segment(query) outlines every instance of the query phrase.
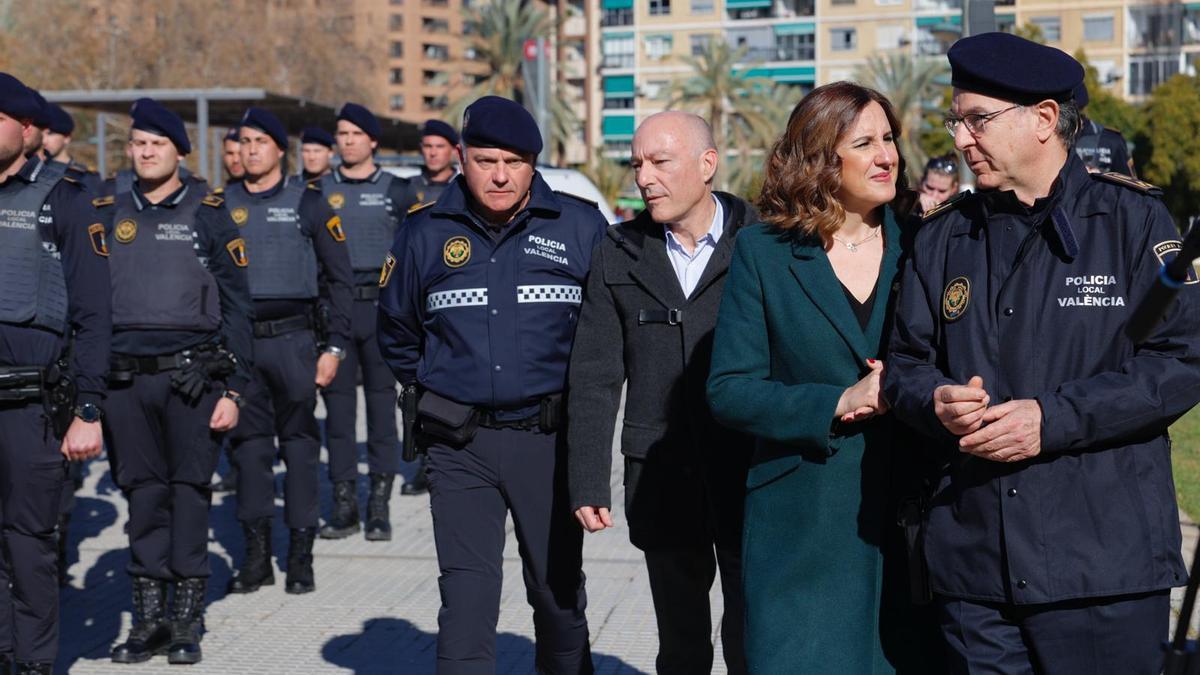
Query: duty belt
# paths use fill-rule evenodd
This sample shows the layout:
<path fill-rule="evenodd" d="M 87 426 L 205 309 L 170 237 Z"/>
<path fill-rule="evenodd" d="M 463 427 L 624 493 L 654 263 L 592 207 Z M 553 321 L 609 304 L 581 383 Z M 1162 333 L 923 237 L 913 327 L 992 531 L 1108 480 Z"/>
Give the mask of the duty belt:
<path fill-rule="evenodd" d="M 525 418 L 514 420 L 501 420 L 496 418 L 495 412 L 485 409 L 479 408 L 479 426 L 494 429 L 508 429 L 529 430 L 539 428 L 539 414 L 535 414 Z"/>
<path fill-rule="evenodd" d="M 380 296 L 380 289 L 378 285 L 373 284 L 371 285 L 361 285 L 353 287 L 353 297 L 357 300 L 377 300 Z"/>
<path fill-rule="evenodd" d="M 548 433 L 559 430 L 563 425 L 563 397 L 561 392 L 545 396 L 538 401 L 538 412 L 526 417 L 514 420 L 508 419 L 498 419 L 495 410 L 477 407 L 478 419 L 479 426 L 494 429 L 538 430 Z"/>
<path fill-rule="evenodd" d="M 41 400 L 44 389 L 46 369 L 38 367 L 13 366 L 11 367 L 0 367 L 0 401 L 18 401 Z"/>
<path fill-rule="evenodd" d="M 303 314 L 282 319 L 265 321 L 256 321 L 253 325 L 253 333 L 255 338 L 267 338 L 289 333 L 314 328 L 313 318 L 308 314 Z"/>
<path fill-rule="evenodd" d="M 190 364 L 196 355 L 190 351 L 175 354 L 162 356 L 131 356 L 113 355 L 110 360 L 110 369 L 113 373 L 154 374 L 180 369 Z"/>

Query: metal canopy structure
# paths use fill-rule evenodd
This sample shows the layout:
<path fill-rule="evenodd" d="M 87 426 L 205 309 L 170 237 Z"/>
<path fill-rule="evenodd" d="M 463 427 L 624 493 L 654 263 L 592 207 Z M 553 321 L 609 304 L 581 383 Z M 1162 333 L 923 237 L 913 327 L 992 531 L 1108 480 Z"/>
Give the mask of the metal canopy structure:
<path fill-rule="evenodd" d="M 197 170 L 213 179 L 221 175 L 221 140 L 226 129 L 239 123 L 245 110 L 252 106 L 268 110 L 280 118 L 291 136 L 299 136 L 301 129 L 307 126 L 320 126 L 332 132 L 336 121 L 336 109 L 328 105 L 301 98 L 283 95 L 258 88 L 215 88 L 211 89 L 146 89 L 41 91 L 47 100 L 63 105 L 98 112 L 98 129 L 104 129 L 109 114 L 127 116 L 132 102 L 143 97 L 154 98 L 197 129 Z M 379 116 L 383 134 L 379 139 L 380 148 L 398 151 L 414 150 L 419 146 L 420 136 L 417 125 L 406 121 Z M 104 133 L 99 133 L 94 140 L 98 147 L 98 169 L 102 175 L 107 175 Z M 294 143 L 297 160 L 299 164 L 299 143 Z"/>

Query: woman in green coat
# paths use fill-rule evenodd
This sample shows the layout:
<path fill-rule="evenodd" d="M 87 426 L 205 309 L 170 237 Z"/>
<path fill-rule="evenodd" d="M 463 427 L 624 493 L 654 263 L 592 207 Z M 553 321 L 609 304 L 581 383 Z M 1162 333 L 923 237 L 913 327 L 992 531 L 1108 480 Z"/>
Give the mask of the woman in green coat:
<path fill-rule="evenodd" d="M 814 90 L 798 104 L 769 159 L 759 205 L 762 221 L 739 235 L 717 324 L 708 397 L 719 422 L 758 438 L 748 478 L 743 543 L 743 576 L 746 604 L 746 656 L 751 672 L 867 675 L 898 672 L 938 672 L 906 660 L 926 650 L 913 633 L 903 566 L 891 569 L 890 544 L 896 537 L 893 473 L 892 439 L 896 432 L 880 391 L 886 335 L 902 244 L 896 204 L 912 198 L 903 185 L 903 164 L 895 144 L 901 132 L 889 102 L 880 93 L 841 81 Z"/>

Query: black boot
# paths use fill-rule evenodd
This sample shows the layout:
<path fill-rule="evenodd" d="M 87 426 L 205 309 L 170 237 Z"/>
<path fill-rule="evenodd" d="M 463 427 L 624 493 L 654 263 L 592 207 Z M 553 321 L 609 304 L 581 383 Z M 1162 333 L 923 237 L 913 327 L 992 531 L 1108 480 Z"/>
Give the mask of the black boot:
<path fill-rule="evenodd" d="M 229 583 L 228 593 L 250 593 L 256 591 L 262 586 L 275 584 L 271 550 L 271 521 L 269 517 L 242 523 L 246 547 L 246 556 L 236 575 Z"/>
<path fill-rule="evenodd" d="M 68 541 L 69 523 L 72 516 L 68 513 L 58 515 L 56 547 L 58 574 L 60 588 L 68 585 L 69 581 L 67 554 L 68 554 Z M 5 671 L 0 670 L 0 675 Z"/>
<path fill-rule="evenodd" d="M 312 550 L 317 528 L 306 528 L 292 529 L 290 533 L 288 559 L 288 566 L 285 591 L 290 594 L 300 594 L 315 591 Z"/>
<path fill-rule="evenodd" d="M 367 512 L 367 521 L 365 533 L 366 541 L 389 541 L 392 537 L 392 531 L 390 520 L 389 502 L 394 479 L 394 474 L 370 474 L 370 491 Z"/>
<path fill-rule="evenodd" d="M 128 664 L 145 662 L 155 655 L 163 653 L 170 640 L 170 631 L 166 618 L 166 582 L 151 578 L 134 576 L 132 582 L 133 622 L 127 640 L 113 649 L 111 653 L 111 660 L 116 663 Z"/>
<path fill-rule="evenodd" d="M 43 662 L 39 663 L 25 662 L 15 662 L 15 668 L 13 671 L 15 675 L 52 675 L 52 663 Z"/>
<path fill-rule="evenodd" d="M 347 537 L 359 531 L 359 511 L 356 494 L 356 481 L 339 481 L 334 484 L 332 513 L 329 521 L 320 531 L 320 537 L 327 539 L 339 539 Z"/>
<path fill-rule="evenodd" d="M 427 477 L 427 455 L 421 454 L 419 457 L 419 467 L 412 481 L 405 482 L 402 486 L 400 491 L 402 495 L 407 496 L 418 495 L 426 493 L 429 489 Z"/>
<path fill-rule="evenodd" d="M 200 663 L 202 656 L 200 645 L 204 629 L 203 617 L 204 617 L 207 578 L 187 578 L 175 583 L 170 630 L 171 638 L 168 653 L 168 664 L 191 664 Z"/>

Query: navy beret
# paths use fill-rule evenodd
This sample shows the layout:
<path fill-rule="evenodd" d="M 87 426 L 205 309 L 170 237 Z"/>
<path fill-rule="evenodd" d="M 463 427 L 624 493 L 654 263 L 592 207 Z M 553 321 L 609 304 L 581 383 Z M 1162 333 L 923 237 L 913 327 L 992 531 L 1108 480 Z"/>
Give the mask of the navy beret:
<path fill-rule="evenodd" d="M 1076 87 L 1073 93 L 1074 98 L 1077 109 L 1082 109 L 1086 107 L 1090 100 L 1088 90 L 1084 81 L 1081 81 Z"/>
<path fill-rule="evenodd" d="M 302 130 L 300 139 L 302 144 L 306 144 L 310 143 L 323 145 L 328 148 L 332 148 L 335 144 L 334 137 L 328 132 L 318 127 L 306 127 Z"/>
<path fill-rule="evenodd" d="M 463 113 L 462 140 L 468 146 L 502 148 L 526 154 L 539 154 L 543 147 L 543 141 L 535 120 L 526 108 L 512 100 L 496 96 L 485 96 L 470 104 Z"/>
<path fill-rule="evenodd" d="M 422 129 L 422 136 L 439 136 L 445 138 L 450 144 L 455 145 L 459 143 L 459 138 L 458 134 L 451 125 L 443 121 L 435 119 L 430 119 L 425 122 Z"/>
<path fill-rule="evenodd" d="M 373 139 L 378 139 L 382 133 L 382 128 L 377 118 L 364 106 L 348 102 L 342 107 L 337 116 L 338 121 L 345 120 L 355 125 Z"/>
<path fill-rule="evenodd" d="M 132 128 L 166 137 L 174 144 L 181 155 L 188 155 L 191 151 L 191 147 L 183 120 L 175 113 L 162 106 L 159 102 L 150 98 L 139 98 L 131 108 Z"/>
<path fill-rule="evenodd" d="M 71 135 L 75 127 L 75 123 L 73 117 L 59 105 L 50 102 L 49 106 L 50 112 L 50 121 L 49 130 L 62 135 Z"/>
<path fill-rule="evenodd" d="M 1029 104 L 1048 99 L 1065 102 L 1070 100 L 1074 89 L 1084 78 L 1084 69 L 1075 59 L 1058 49 L 1042 45 L 1011 34 L 1000 32 L 990 32 L 959 39 L 947 52 L 952 71 L 952 85 L 956 88 L 1022 104 Z"/>
<path fill-rule="evenodd" d="M 231 127 L 224 136 L 223 141 L 229 141 L 240 142 L 240 135 L 238 127 Z"/>
<path fill-rule="evenodd" d="M 44 129 L 49 128 L 51 123 L 51 116 L 50 105 L 43 95 L 35 89 L 29 88 L 37 104 L 36 112 L 32 118 L 35 126 Z"/>
<path fill-rule="evenodd" d="M 32 119 L 39 114 L 40 105 L 34 95 L 32 90 L 15 77 L 7 73 L 0 72 L 0 111 L 16 118 L 25 119 Z"/>
<path fill-rule="evenodd" d="M 287 130 L 279 119 L 272 113 L 262 108 L 252 107 L 246 110 L 239 126 L 255 128 L 271 137 L 281 150 L 286 150 L 288 146 L 288 137 Z"/>

